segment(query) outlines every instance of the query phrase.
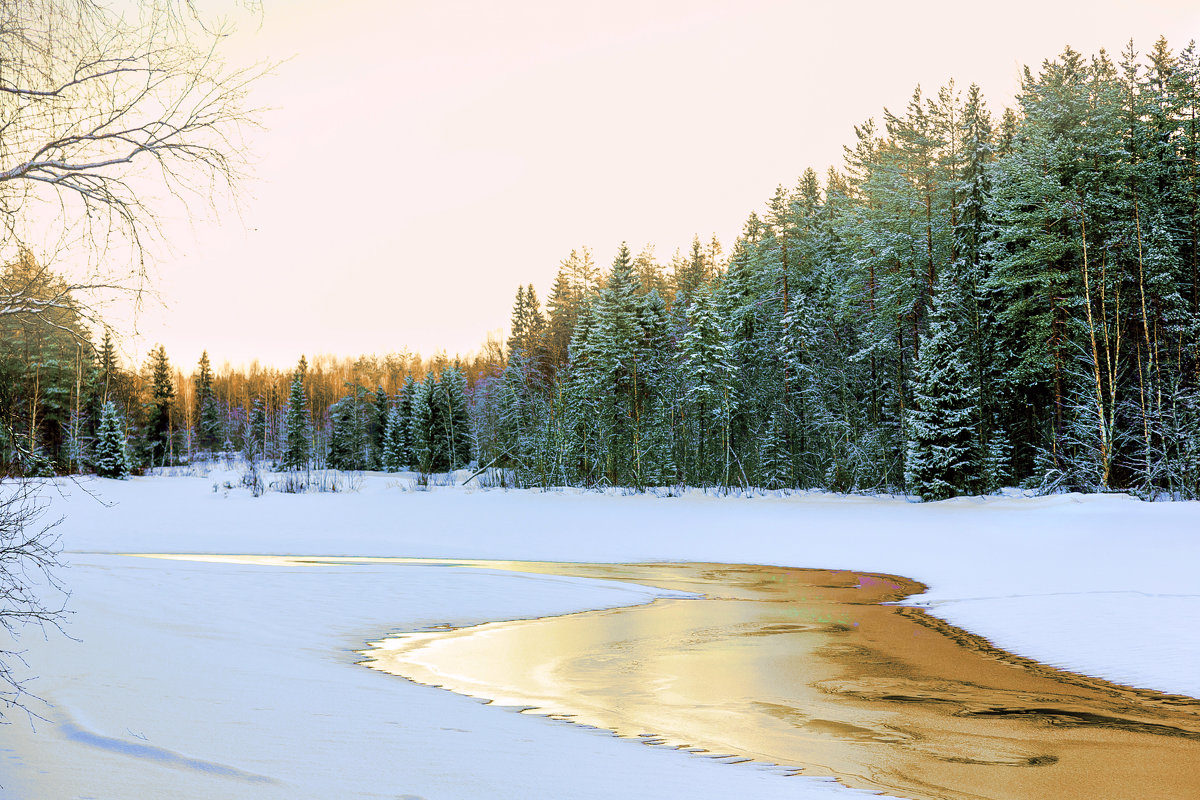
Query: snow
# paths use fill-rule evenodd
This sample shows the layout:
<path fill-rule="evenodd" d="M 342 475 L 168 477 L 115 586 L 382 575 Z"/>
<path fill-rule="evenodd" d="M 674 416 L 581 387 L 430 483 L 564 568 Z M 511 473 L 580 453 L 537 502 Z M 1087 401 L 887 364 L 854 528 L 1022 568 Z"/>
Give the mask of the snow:
<path fill-rule="evenodd" d="M 629 584 L 420 564 L 340 564 L 286 567 L 128 557 L 125 553 L 230 553 L 590 561 L 688 560 L 763 563 L 897 573 L 924 581 L 931 589 L 914 601 L 1007 649 L 1065 668 L 1163 691 L 1200 696 L 1200 503 L 1143 503 L 1123 495 L 971 498 L 934 504 L 822 494 L 738 498 L 689 493 L 685 497 L 413 487 L 403 476 L 368 474 L 351 493 L 250 497 L 247 491 L 222 487 L 237 474 L 214 472 L 206 476 L 60 482 L 52 497 L 71 568 L 62 576 L 72 589 L 70 632 L 77 640 L 26 634 L 21 643 L 38 679 L 33 689 L 52 703 L 34 732 L 22 716 L 0 734 L 0 798 L 166 797 L 697 797 L 854 797 L 857 793 L 825 780 L 787 777 L 765 766 L 730 765 L 531 715 L 516 714 L 356 666 L 357 650 L 393 631 L 553 614 L 651 601 L 662 592 Z"/>

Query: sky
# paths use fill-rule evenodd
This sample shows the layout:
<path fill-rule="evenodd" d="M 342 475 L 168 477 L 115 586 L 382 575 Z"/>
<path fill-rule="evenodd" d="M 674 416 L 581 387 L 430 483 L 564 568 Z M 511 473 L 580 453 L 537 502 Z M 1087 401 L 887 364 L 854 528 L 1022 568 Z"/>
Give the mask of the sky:
<path fill-rule="evenodd" d="M 929 94 L 953 79 L 961 90 L 978 82 L 995 113 L 1014 101 L 1023 65 L 1036 66 L 1068 45 L 1084 53 L 1119 53 L 1131 38 L 1142 53 L 1164 34 L 1176 52 L 1200 34 L 1200 5 L 1191 0 L 1024 0 L 987 4 L 952 2 L 786 2 L 779 0 L 609 0 L 599 3 L 473 0 L 333 2 L 329 0 L 265 0 L 261 14 L 235 13 L 225 56 L 231 64 L 274 63 L 274 69 L 255 84 L 248 104 L 263 108 L 262 129 L 245 134 L 253 171 L 232 209 L 165 219 L 166 243 L 155 250 L 155 287 L 162 301 L 143 308 L 123 350 L 138 363 L 160 341 L 175 364 L 187 369 L 206 348 L 214 363 L 291 365 L 302 355 L 477 350 L 488 333 L 506 328 L 517 286 L 532 282 L 544 303 L 559 263 L 574 249 L 588 247 L 606 268 L 623 240 L 636 252 L 651 244 L 664 264 L 697 233 L 706 241 L 715 234 L 728 249 L 750 213 L 762 207 L 778 185 L 793 186 L 804 169 L 838 167 L 855 125 L 906 105 L 918 83 Z"/>

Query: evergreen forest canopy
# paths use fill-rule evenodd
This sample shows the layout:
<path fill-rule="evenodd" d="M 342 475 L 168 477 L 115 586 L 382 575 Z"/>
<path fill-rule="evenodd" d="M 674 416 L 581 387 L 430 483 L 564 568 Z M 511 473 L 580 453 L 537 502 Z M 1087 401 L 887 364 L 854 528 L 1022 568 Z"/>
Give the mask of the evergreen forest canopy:
<path fill-rule="evenodd" d="M 110 339 L 94 349 L 68 303 L 54 325 L 24 323 L 19 313 L 3 316 L 0 389 L 3 459 L 9 471 L 94 469 L 104 475 L 184 461 L 206 452 L 237 450 L 286 468 L 449 470 L 471 461 L 500 468 L 520 485 L 647 486 L 693 485 L 907 492 L 929 500 L 1020 485 L 1042 490 L 1131 491 L 1147 497 L 1200 497 L 1200 60 L 1193 42 L 1176 56 L 1162 39 L 1142 58 L 1129 46 L 1118 60 L 1066 51 L 1025 74 L 1016 108 L 993 114 L 976 86 L 915 93 L 905 110 L 857 127 L 843 167 L 821 178 L 811 169 L 750 217 L 729 251 L 697 239 L 665 269 L 648 249 L 635 257 L 623 244 L 609 271 L 601 274 L 585 248 L 564 259 L 543 311 L 532 285 L 518 289 L 507 349 L 493 342 L 469 362 L 399 356 L 299 367 L 292 373 L 251 369 L 214 375 L 206 355 L 190 377 L 173 370 L 160 347 L 139 375 L 120 369 Z M 2 277 L 9 284 L 38 269 L 25 253 Z"/>

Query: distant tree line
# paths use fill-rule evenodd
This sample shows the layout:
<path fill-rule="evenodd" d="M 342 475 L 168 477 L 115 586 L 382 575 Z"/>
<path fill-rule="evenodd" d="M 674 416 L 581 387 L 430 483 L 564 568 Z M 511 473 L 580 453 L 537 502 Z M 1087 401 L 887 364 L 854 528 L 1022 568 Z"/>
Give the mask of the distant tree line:
<path fill-rule="evenodd" d="M 206 351 L 190 374 L 173 367 L 163 346 L 156 346 L 139 370 L 124 367 L 110 330 L 94 345 L 89 324 L 65 283 L 24 250 L 18 259 L 0 269 L 0 290 L 31 298 L 30 310 L 0 314 L 0 473 L 33 476 L 86 472 L 119 477 L 151 468 L 185 464 L 220 454 L 243 454 L 255 462 L 268 461 L 288 469 L 331 468 L 347 470 L 408 468 L 428 472 L 463 467 L 471 458 L 472 433 L 467 411 L 469 381 L 480 372 L 493 372 L 503 357 L 501 346 L 489 344 L 469 360 L 425 359 L 407 352 L 347 359 L 319 356 L 311 366 L 303 357 L 294 372 L 262 367 L 256 362 L 244 368 L 214 370 Z"/>
<path fill-rule="evenodd" d="M 1069 48 L 1035 72 L 1026 68 L 1017 106 L 994 117 L 975 85 L 964 95 L 951 84 L 930 96 L 917 89 L 905 110 L 857 127 L 842 170 L 806 171 L 791 191 L 780 186 L 762 214 L 752 214 L 726 257 L 698 240 L 665 271 L 648 251 L 636 257 L 623 245 L 607 274 L 599 275 L 586 250 L 564 260 L 543 312 L 532 285 L 517 291 L 505 369 L 477 384 L 472 402 L 481 460 L 510 467 L 525 483 L 630 486 L 677 484 L 904 491 L 931 500 L 1018 484 L 1041 489 L 1128 490 L 1147 496 L 1198 497 L 1200 488 L 1200 69 L 1194 43 L 1175 56 L 1162 39 L 1144 59 L 1129 47 L 1115 63 L 1104 51 L 1089 60 Z"/>

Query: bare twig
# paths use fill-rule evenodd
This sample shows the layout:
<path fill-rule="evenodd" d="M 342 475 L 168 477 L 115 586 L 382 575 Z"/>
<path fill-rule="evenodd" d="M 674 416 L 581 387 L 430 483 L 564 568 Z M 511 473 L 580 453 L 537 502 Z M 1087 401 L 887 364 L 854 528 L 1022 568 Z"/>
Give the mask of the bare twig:
<path fill-rule="evenodd" d="M 0 625 L 14 642 L 23 629 L 32 626 L 44 632 L 49 627 L 61 632 L 69 593 L 57 575 L 63 566 L 60 558 L 61 546 L 55 528 L 62 520 L 44 521 L 47 504 L 40 495 L 38 482 L 22 480 L 0 482 Z M 0 648 L 0 723 L 12 709 L 21 709 L 34 716 L 39 716 L 29 708 L 29 701 L 38 699 L 28 688 L 29 679 L 16 671 L 16 663 L 24 664 L 23 654 L 16 650 Z"/>

